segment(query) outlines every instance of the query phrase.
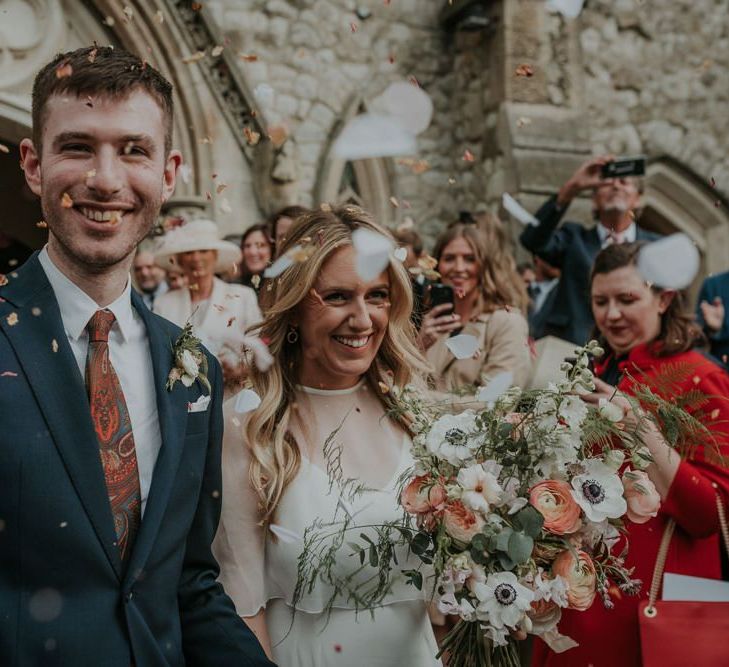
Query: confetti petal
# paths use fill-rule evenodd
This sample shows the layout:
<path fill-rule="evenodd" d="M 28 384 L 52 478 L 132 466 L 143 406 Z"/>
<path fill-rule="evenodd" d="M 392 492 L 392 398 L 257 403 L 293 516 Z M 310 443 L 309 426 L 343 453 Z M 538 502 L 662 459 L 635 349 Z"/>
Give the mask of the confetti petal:
<path fill-rule="evenodd" d="M 293 531 L 277 524 L 269 524 L 269 530 L 283 543 L 293 543 L 300 542 L 304 539 L 300 535 Z"/>
<path fill-rule="evenodd" d="M 392 118 L 401 124 L 403 128 L 416 135 L 428 128 L 433 117 L 433 104 L 431 98 L 425 91 L 409 82 L 401 81 L 390 84 L 382 94 L 371 101 L 369 108 L 373 111 Z"/>
<path fill-rule="evenodd" d="M 520 222 L 524 224 L 535 226 L 539 224 L 539 221 L 530 213 L 525 209 L 508 193 L 503 193 L 502 198 L 502 205 L 504 209 Z"/>
<path fill-rule="evenodd" d="M 476 395 L 476 400 L 484 402 L 490 405 L 497 401 L 513 384 L 514 379 L 512 371 L 504 371 L 496 375 L 490 380 L 488 384 L 480 388 Z"/>
<path fill-rule="evenodd" d="M 584 4 L 584 0 L 547 0 L 545 5 L 548 11 L 561 13 L 566 18 L 573 19 L 577 17 L 580 13 Z"/>
<path fill-rule="evenodd" d="M 278 258 L 271 266 L 266 268 L 264 272 L 264 278 L 274 278 L 280 275 L 288 268 L 294 264 L 293 259 L 286 254 Z M 292 250 L 301 248 L 301 246 L 295 246 Z"/>
<path fill-rule="evenodd" d="M 410 130 L 403 127 L 400 122 L 390 116 L 372 113 L 365 113 L 353 118 L 348 121 L 334 144 L 333 149 L 335 155 L 344 160 L 351 160 L 390 156 L 413 155 L 418 151 L 415 136 Z"/>
<path fill-rule="evenodd" d="M 641 249 L 638 257 L 637 268 L 645 280 L 651 284 L 667 289 L 684 289 L 692 283 L 698 272 L 700 263 L 700 258 L 698 250 L 688 236 L 682 233 L 671 235 L 650 243 Z"/>
<path fill-rule="evenodd" d="M 68 193 L 64 192 L 61 199 L 61 204 L 63 208 L 69 208 L 73 207 L 74 203 L 73 200 Z"/>
<path fill-rule="evenodd" d="M 398 261 L 404 262 L 407 257 L 408 251 L 406 247 L 400 247 L 394 251 L 393 255 Z"/>
<path fill-rule="evenodd" d="M 383 235 L 360 227 L 352 233 L 352 242 L 355 252 L 355 269 L 358 275 L 365 281 L 373 280 L 384 271 L 390 260 L 390 256 L 393 250 L 393 242 Z"/>
<path fill-rule="evenodd" d="M 475 336 L 468 334 L 461 334 L 448 338 L 446 345 L 448 348 L 457 359 L 465 359 L 472 358 L 479 348 L 479 344 L 478 340 Z"/>
<path fill-rule="evenodd" d="M 255 391 L 248 389 L 243 389 L 236 395 L 234 407 L 235 412 L 239 414 L 243 414 L 257 409 L 261 403 L 261 398 Z"/>

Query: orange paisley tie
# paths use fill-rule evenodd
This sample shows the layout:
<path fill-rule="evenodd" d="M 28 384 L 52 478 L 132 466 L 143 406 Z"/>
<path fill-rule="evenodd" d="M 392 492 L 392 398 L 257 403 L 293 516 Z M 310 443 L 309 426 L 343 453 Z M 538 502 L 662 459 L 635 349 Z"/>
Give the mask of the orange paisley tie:
<path fill-rule="evenodd" d="M 108 336 L 115 319 L 114 314 L 107 310 L 100 310 L 93 315 L 88 324 L 89 344 L 86 363 L 86 379 L 92 419 L 99 444 L 101 460 L 116 531 L 118 545 L 123 563 L 128 558 L 141 522 L 141 495 L 135 446 L 130 417 L 124 395 L 117 375 L 111 363 L 109 355 Z"/>

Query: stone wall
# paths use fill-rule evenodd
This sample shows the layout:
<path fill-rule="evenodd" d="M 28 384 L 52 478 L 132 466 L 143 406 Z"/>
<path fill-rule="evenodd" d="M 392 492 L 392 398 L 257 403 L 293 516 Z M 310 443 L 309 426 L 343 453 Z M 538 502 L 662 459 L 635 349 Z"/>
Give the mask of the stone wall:
<path fill-rule="evenodd" d="M 483 81 L 487 68 L 486 58 L 479 58 L 468 36 L 465 47 L 442 31 L 437 22 L 442 3 L 429 0 L 358 0 L 253 0 L 243 9 L 237 0 L 216 0 L 205 3 L 228 40 L 229 47 L 246 56 L 239 59 L 241 69 L 269 123 L 285 123 L 293 140 L 298 190 L 293 197 L 305 204 L 315 203 L 319 173 L 328 159 L 329 146 L 346 119 L 357 111 L 357 107 L 382 92 L 391 81 L 404 80 L 416 82 L 431 96 L 436 111 L 430 128 L 419 137 L 420 159 L 427 161 L 429 168 L 423 173 L 414 173 L 412 165 L 394 159 L 390 195 L 396 198 L 400 207 L 391 206 L 389 224 L 410 214 L 426 234 L 432 236 L 444 222 L 450 221 L 459 209 L 473 205 L 477 199 L 479 172 L 484 169 L 479 156 L 483 132 Z M 466 150 L 475 155 L 472 162 Z"/>
<path fill-rule="evenodd" d="M 592 137 L 596 150 L 622 154 L 645 153 L 651 157 L 667 156 L 676 160 L 706 183 L 715 178 L 717 190 L 725 197 L 729 196 L 729 31 L 726 1 L 716 0 L 590 0 L 582 12 L 580 40 L 585 89 L 584 96 L 592 125 Z"/>

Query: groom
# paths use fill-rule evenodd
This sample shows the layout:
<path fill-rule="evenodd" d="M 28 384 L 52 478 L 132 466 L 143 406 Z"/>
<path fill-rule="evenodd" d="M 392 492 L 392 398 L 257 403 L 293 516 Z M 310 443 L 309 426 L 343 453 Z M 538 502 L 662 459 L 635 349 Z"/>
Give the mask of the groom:
<path fill-rule="evenodd" d="M 151 228 L 163 202 L 172 195 L 181 155 L 172 148 L 172 87 L 154 68 L 120 49 L 93 47 L 59 55 L 38 74 L 33 87 L 33 139 L 21 141 L 21 162 L 29 188 L 40 197 L 49 233 L 48 245 L 15 273 L 0 277 L 0 663 L 12 666 L 130 667 L 272 665 L 216 580 L 218 568 L 210 549 L 220 514 L 222 412 L 222 387 L 220 366 L 208 352 L 210 393 L 199 380 L 186 388 L 181 381 L 166 389 L 179 328 L 150 313 L 130 286 L 129 273 L 136 246 Z"/>

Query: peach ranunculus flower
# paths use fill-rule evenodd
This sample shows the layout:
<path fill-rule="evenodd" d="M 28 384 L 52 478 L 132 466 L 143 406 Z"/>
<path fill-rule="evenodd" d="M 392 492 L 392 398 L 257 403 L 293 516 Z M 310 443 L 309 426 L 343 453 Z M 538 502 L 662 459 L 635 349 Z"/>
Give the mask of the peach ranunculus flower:
<path fill-rule="evenodd" d="M 547 480 L 534 485 L 530 491 L 529 503 L 544 516 L 544 529 L 554 534 L 563 535 L 576 532 L 581 526 L 581 509 L 572 496 L 572 487 L 564 481 L 556 480 Z"/>
<path fill-rule="evenodd" d="M 412 514 L 421 514 L 440 510 L 447 499 L 447 493 L 445 488 L 439 481 L 435 480 L 429 475 L 415 476 L 403 490 L 401 496 L 401 503 L 405 510 Z"/>
<path fill-rule="evenodd" d="M 560 576 L 567 581 L 568 588 L 567 593 L 568 607 L 581 611 L 588 609 L 592 604 L 596 594 L 596 573 L 594 565 L 588 554 L 581 550 L 577 550 L 577 559 L 570 550 L 565 550 L 557 557 L 552 565 L 552 574 Z"/>
<path fill-rule="evenodd" d="M 448 503 L 445 507 L 443 515 L 443 520 L 446 532 L 454 539 L 467 545 L 473 537 L 478 533 L 485 524 L 484 520 L 459 500 Z"/>
<path fill-rule="evenodd" d="M 622 480 L 624 491 L 624 495 L 627 502 L 627 518 L 635 524 L 641 524 L 656 516 L 660 507 L 661 499 L 653 483 L 644 471 L 634 471 L 629 468 L 623 473 Z"/>

